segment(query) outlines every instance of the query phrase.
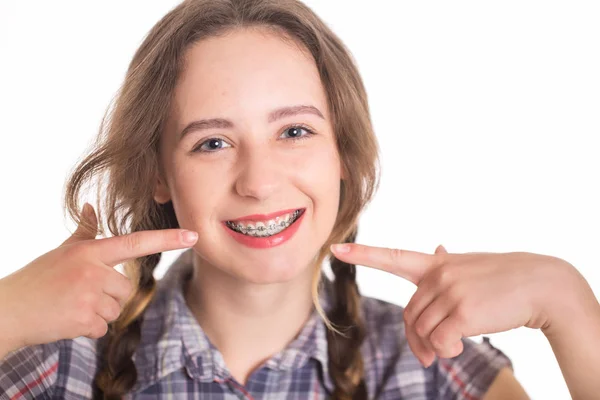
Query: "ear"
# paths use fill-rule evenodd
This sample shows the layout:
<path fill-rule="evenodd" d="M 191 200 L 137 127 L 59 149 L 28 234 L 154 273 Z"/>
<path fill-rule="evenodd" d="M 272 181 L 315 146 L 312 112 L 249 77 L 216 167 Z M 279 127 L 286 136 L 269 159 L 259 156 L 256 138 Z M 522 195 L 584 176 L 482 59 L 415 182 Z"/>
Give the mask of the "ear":
<path fill-rule="evenodd" d="M 154 199 L 157 203 L 162 204 L 166 203 L 171 200 L 171 198 L 169 190 L 167 186 L 162 180 L 160 177 L 157 177 L 157 180 L 154 192 Z"/>

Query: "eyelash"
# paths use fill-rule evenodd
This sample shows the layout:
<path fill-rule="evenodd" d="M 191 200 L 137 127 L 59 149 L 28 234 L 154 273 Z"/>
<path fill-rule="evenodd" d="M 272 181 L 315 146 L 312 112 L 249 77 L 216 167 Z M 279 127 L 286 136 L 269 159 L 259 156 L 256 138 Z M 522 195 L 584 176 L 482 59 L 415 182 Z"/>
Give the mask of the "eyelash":
<path fill-rule="evenodd" d="M 286 139 L 294 141 L 304 140 L 316 134 L 313 130 L 307 126 L 303 124 L 294 124 L 288 126 L 284 128 L 282 134 L 290 129 L 295 128 L 299 128 L 306 131 L 308 133 L 302 136 L 286 138 Z M 201 147 L 212 140 L 216 140 L 225 141 L 221 138 L 213 137 L 205 140 L 193 149 L 192 152 L 205 153 L 215 153 L 222 149 L 210 150 L 201 150 Z"/>

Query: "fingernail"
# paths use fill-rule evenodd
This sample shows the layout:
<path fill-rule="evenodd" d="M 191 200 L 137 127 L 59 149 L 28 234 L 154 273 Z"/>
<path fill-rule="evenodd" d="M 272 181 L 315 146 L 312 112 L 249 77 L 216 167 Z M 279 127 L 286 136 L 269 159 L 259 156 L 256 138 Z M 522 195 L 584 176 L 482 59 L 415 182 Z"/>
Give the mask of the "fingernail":
<path fill-rule="evenodd" d="M 198 236 L 197 232 L 191 231 L 183 231 L 182 233 L 182 237 L 184 242 L 190 244 L 195 242 Z"/>
<path fill-rule="evenodd" d="M 335 244 L 331 246 L 331 250 L 336 253 L 346 253 L 350 251 L 350 246 L 346 244 Z"/>

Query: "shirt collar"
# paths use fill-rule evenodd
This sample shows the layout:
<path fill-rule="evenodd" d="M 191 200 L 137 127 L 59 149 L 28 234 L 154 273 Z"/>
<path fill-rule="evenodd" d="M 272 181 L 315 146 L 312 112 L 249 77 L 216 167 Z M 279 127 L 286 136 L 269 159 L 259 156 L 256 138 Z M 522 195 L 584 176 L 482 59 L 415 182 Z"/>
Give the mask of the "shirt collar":
<path fill-rule="evenodd" d="M 192 261 L 192 248 L 183 252 L 173 263 L 162 278 L 157 281 L 157 291 L 143 315 L 141 340 L 132 358 L 137 368 L 137 380 L 131 392 L 141 391 L 174 372 L 184 367 L 191 378 L 205 382 L 210 382 L 217 378 L 223 379 L 229 376 L 222 355 L 209 340 L 187 305 L 183 293 L 183 284 L 191 275 L 193 266 Z M 311 316 L 299 334 L 285 349 L 274 355 L 266 362 L 266 366 L 275 371 L 287 371 L 302 367 L 311 357 L 321 363 L 323 383 L 328 391 L 333 392 L 334 386 L 328 371 L 328 358 L 327 327 L 314 307 Z M 323 286 L 320 295 L 320 303 L 325 311 L 329 311 L 332 282 L 322 273 Z"/>

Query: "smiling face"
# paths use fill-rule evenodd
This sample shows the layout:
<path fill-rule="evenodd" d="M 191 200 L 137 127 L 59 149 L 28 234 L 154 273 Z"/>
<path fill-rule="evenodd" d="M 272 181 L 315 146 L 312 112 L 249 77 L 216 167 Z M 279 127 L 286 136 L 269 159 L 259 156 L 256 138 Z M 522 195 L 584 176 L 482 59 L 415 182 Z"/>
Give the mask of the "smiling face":
<path fill-rule="evenodd" d="M 197 231 L 200 235 L 194 250 L 203 268 L 216 268 L 236 278 L 255 283 L 271 283 L 288 281 L 310 269 L 314 258 L 333 228 L 339 205 L 341 169 L 325 93 L 314 61 L 309 53 L 266 28 L 249 28 L 235 30 L 225 35 L 202 40 L 188 50 L 184 69 L 176 87 L 171 115 L 161 141 L 161 161 L 166 179 L 157 183 L 154 199 L 160 203 L 172 201 L 181 228 Z M 261 216 L 247 217 L 257 214 L 269 214 L 304 209 L 301 218 L 273 237 L 256 239 L 248 236 L 248 222 L 255 228 L 257 220 L 270 219 L 280 224 L 273 233 L 286 226 L 285 220 Z M 225 222 L 239 219 L 235 226 Z"/>

